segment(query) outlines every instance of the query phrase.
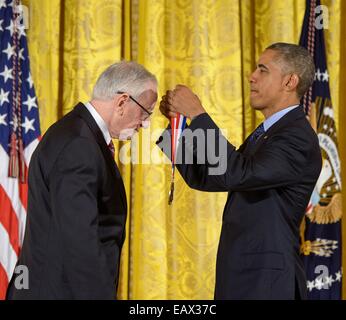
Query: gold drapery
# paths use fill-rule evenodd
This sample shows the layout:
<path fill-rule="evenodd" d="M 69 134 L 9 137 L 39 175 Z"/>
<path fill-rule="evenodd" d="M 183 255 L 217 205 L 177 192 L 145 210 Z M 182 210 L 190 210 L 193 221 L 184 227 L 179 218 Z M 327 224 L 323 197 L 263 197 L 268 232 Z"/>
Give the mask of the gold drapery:
<path fill-rule="evenodd" d="M 39 102 L 42 132 L 80 101 L 87 101 L 97 77 L 106 66 L 123 58 L 136 60 L 144 65 L 159 78 L 159 94 L 179 83 L 188 84 L 198 94 L 207 110 L 233 143 L 238 146 L 262 119 L 261 115 L 255 114 L 249 106 L 249 94 L 248 77 L 259 55 L 265 47 L 274 42 L 287 42 L 298 43 L 305 6 L 305 0 L 278 1 L 274 0 L 217 0 L 175 0 L 22 0 L 29 9 L 29 27 L 27 31 L 32 74 Z M 119 299 L 209 299 L 213 298 L 215 262 L 222 212 L 227 194 L 191 191 L 177 174 L 175 201 L 171 207 L 167 205 L 170 171 L 170 164 L 121 164 L 117 158 L 125 183 L 129 206 L 126 241 L 122 253 L 119 292 Z M 345 74 L 346 63 L 341 60 L 341 40 L 340 31 L 345 22 L 345 11 L 341 15 L 342 0 L 323 1 L 329 10 L 329 29 L 325 30 L 326 46 L 332 98 L 338 128 L 342 128 L 342 119 L 346 119 L 345 110 L 339 102 L 346 103 L 345 90 L 341 90 L 341 74 Z M 143 131 L 137 138 L 143 140 L 166 126 L 167 122 L 156 110 L 153 116 L 150 131 Z M 153 156 L 157 151 L 152 137 L 150 143 L 137 149 L 142 157 Z M 345 151 L 345 134 L 338 130 L 340 147 Z M 118 150 L 130 147 L 129 143 L 117 143 Z M 344 157 L 342 161 L 344 176 L 346 171 Z"/>

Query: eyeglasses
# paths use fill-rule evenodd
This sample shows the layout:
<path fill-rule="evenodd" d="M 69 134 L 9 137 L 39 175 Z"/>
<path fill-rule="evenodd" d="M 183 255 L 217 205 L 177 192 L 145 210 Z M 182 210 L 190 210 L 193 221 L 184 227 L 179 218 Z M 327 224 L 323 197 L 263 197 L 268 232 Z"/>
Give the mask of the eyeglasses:
<path fill-rule="evenodd" d="M 147 115 L 144 120 L 148 118 L 148 117 L 152 115 L 152 112 L 148 111 L 146 108 L 130 95 L 129 94 L 129 98 L 138 105 L 141 109 L 145 111 Z M 115 92 L 118 94 L 123 94 L 126 92 L 120 91 Z"/>

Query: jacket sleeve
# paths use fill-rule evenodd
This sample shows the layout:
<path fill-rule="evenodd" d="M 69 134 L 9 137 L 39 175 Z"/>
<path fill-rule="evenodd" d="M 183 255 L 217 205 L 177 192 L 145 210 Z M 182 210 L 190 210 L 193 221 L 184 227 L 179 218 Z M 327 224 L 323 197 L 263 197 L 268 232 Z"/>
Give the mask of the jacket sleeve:
<path fill-rule="evenodd" d="M 179 143 L 179 154 L 177 168 L 188 185 L 192 188 L 204 191 L 244 191 L 263 190 L 292 184 L 300 179 L 301 174 L 308 162 L 309 152 L 311 148 L 311 141 L 300 132 L 293 130 L 281 130 L 279 134 L 274 135 L 252 156 L 247 156 L 237 151 L 235 147 L 227 141 L 209 115 L 205 113 L 195 118 L 184 132 Z M 166 130 L 161 141 L 167 140 L 169 134 Z"/>
<path fill-rule="evenodd" d="M 53 219 L 57 219 L 61 232 L 63 248 L 63 272 L 74 299 L 115 299 L 114 282 L 107 264 L 106 256 L 102 250 L 98 234 L 98 186 L 100 182 L 102 158 L 96 144 L 85 138 L 76 138 L 67 145 L 59 156 L 55 166 L 50 175 L 49 180 Z"/>

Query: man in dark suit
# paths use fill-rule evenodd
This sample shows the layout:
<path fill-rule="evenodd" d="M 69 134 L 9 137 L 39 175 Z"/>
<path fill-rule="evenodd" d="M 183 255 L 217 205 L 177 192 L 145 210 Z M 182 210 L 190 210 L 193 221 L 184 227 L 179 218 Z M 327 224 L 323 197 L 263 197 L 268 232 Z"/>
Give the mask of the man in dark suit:
<path fill-rule="evenodd" d="M 157 100 L 157 79 L 143 67 L 137 63 L 124 61 L 110 66 L 101 74 L 94 88 L 92 101 L 84 104 L 80 103 L 69 113 L 49 128 L 32 156 L 29 169 L 29 182 L 28 213 L 24 241 L 18 264 L 26 266 L 29 272 L 29 289 L 19 289 L 16 283 L 16 273 L 12 278 L 8 291 L 8 299 L 116 299 L 120 255 L 125 236 L 125 228 L 127 205 L 125 190 L 120 173 L 114 158 L 114 146 L 111 138 L 120 139 L 130 139 L 142 126 L 144 121 L 148 120 Z"/>
<path fill-rule="evenodd" d="M 228 191 L 228 199 L 224 208 L 222 228 L 217 257 L 215 299 L 306 299 L 306 281 L 302 262 L 299 256 L 299 227 L 321 169 L 321 157 L 318 139 L 305 116 L 300 100 L 312 83 L 315 74 L 313 61 L 307 50 L 294 44 L 276 43 L 267 48 L 260 57 L 256 68 L 250 77 L 251 97 L 251 104 L 253 108 L 262 112 L 266 120 L 246 140 L 238 150 L 229 142 L 224 142 L 225 148 L 218 149 L 219 156 L 227 162 L 227 168 L 216 174 L 210 170 L 215 168 L 215 164 L 208 161 L 212 149 L 209 143 L 201 150 L 195 142 L 187 139 L 187 132 L 198 132 L 207 137 L 207 130 L 214 130 L 216 137 L 214 145 L 225 139 L 221 134 L 217 126 L 206 112 L 197 96 L 193 94 L 189 88 L 179 85 L 172 91 L 167 91 L 160 104 L 160 111 L 169 118 L 179 112 L 192 119 L 190 126 L 184 131 L 180 143 L 183 162 L 176 166 L 187 184 L 192 188 L 204 191 Z M 169 153 L 170 140 L 166 131 L 159 143 L 166 153 Z M 187 158 L 195 160 L 191 165 L 183 161 Z"/>

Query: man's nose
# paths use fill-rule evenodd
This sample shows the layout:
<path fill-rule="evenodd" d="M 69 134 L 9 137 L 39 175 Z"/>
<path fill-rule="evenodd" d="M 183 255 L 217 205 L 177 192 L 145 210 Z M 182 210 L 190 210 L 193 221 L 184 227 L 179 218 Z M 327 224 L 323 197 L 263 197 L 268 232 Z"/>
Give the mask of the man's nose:
<path fill-rule="evenodd" d="M 255 74 L 255 72 L 254 72 L 250 74 L 248 78 L 249 82 L 252 83 L 256 81 Z"/>

